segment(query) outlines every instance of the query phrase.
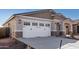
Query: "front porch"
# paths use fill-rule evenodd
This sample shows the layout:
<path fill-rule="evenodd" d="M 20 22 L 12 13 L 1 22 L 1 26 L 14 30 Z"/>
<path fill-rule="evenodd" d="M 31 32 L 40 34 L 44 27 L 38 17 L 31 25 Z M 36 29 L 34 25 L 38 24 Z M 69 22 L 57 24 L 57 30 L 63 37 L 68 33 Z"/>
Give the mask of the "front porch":
<path fill-rule="evenodd" d="M 73 25 L 68 24 L 68 26 L 66 23 L 65 28 L 66 29 L 65 32 L 66 37 L 71 37 L 77 39 L 79 39 L 79 24 L 71 24 Z"/>

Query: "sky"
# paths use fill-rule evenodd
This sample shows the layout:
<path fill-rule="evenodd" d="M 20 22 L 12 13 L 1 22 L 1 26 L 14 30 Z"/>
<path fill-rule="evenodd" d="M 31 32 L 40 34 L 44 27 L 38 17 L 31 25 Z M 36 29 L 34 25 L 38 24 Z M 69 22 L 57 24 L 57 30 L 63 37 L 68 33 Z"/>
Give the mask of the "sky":
<path fill-rule="evenodd" d="M 0 26 L 5 22 L 14 14 L 27 12 L 35 11 L 37 9 L 0 9 Z"/>
<path fill-rule="evenodd" d="M 27 12 L 31 12 L 37 10 L 35 9 L 0 9 L 0 26 L 6 21 L 7 21 L 10 16 L 14 14 Z M 61 13 L 67 17 L 73 19 L 73 20 L 78 19 L 79 19 L 79 9 L 56 9 L 54 10 L 58 13 Z"/>
<path fill-rule="evenodd" d="M 61 13 L 67 17 L 73 19 L 71 20 L 79 19 L 79 9 L 58 9 L 54 11 L 57 11 L 55 12 Z"/>

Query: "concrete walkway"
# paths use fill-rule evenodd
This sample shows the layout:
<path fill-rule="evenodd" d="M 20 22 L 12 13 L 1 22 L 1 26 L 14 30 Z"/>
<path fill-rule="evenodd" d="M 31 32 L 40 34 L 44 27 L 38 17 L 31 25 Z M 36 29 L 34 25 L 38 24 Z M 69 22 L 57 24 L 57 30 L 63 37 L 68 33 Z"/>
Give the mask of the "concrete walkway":
<path fill-rule="evenodd" d="M 57 37 L 44 37 L 42 38 L 29 38 L 31 39 L 23 38 L 17 38 L 17 40 L 18 40 L 25 43 L 25 44 L 29 45 L 34 48 L 39 49 L 59 49 L 60 47 L 60 43 L 62 39 L 61 49 L 75 49 L 79 48 L 79 41 L 77 40 L 65 38 Z"/>

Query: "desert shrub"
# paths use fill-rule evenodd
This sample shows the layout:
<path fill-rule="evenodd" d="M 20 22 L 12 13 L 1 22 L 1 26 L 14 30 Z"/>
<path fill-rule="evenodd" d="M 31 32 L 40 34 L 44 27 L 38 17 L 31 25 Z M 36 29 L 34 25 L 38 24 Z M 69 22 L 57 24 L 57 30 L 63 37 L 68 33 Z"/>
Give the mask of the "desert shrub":
<path fill-rule="evenodd" d="M 10 28 L 0 28 L 0 38 L 10 37 L 9 36 L 10 30 L 8 29 Z"/>
<path fill-rule="evenodd" d="M 74 34 L 75 33 L 71 32 L 71 37 L 74 38 Z"/>

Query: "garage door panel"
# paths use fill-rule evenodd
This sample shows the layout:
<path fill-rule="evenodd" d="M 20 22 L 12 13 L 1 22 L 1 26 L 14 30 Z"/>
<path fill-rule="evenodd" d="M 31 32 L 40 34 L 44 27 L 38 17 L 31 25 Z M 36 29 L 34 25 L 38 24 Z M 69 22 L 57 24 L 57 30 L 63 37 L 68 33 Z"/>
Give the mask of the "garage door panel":
<path fill-rule="evenodd" d="M 50 32 L 51 32 L 49 28 L 45 27 L 43 28 L 42 29 L 41 35 L 42 34 L 41 36 L 46 37 L 46 36 L 50 36 Z"/>
<path fill-rule="evenodd" d="M 23 37 L 28 37 L 26 38 L 33 37 L 34 37 L 33 34 L 32 28 L 30 27 L 25 27 L 23 30 Z"/>
<path fill-rule="evenodd" d="M 25 26 L 23 29 L 23 36 L 24 38 L 28 38 L 41 37 L 46 37 L 51 35 L 51 28 L 50 27 L 40 26 Z M 44 22 L 43 21 L 43 23 L 44 23 Z"/>

